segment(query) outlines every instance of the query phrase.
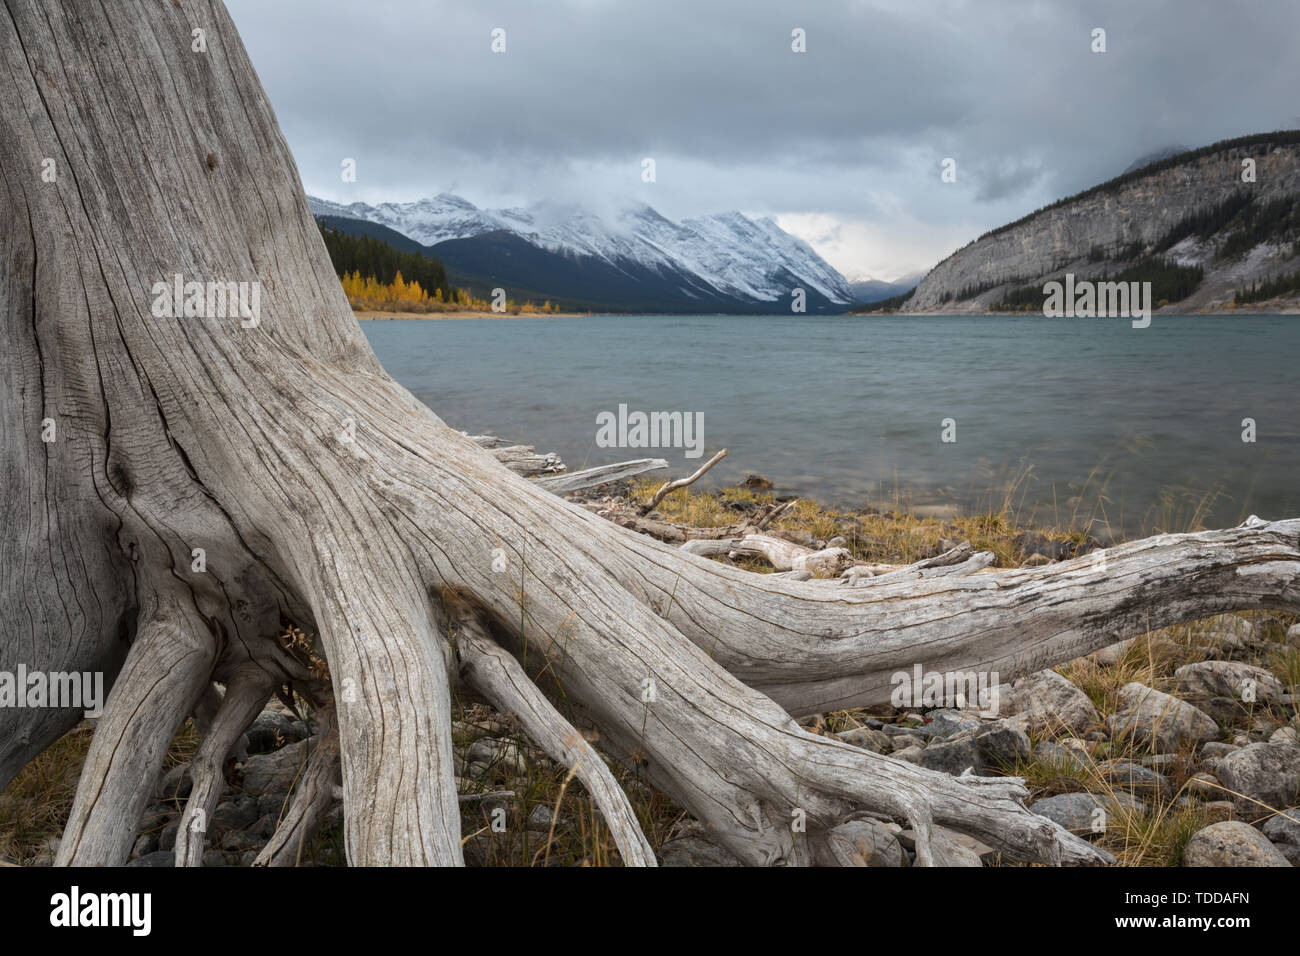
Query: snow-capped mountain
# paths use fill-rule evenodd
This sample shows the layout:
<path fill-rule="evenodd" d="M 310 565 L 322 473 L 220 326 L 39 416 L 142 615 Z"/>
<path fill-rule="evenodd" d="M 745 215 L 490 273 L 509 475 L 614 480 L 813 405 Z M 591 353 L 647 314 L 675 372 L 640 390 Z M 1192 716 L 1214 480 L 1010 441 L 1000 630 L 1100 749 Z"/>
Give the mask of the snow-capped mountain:
<path fill-rule="evenodd" d="M 423 245 L 430 246 L 449 239 L 464 238 L 495 230 L 512 228 L 505 221 L 465 200 L 450 194 L 441 195 L 408 203 L 385 203 L 374 206 L 359 202 L 345 206 L 308 196 L 309 204 L 315 215 L 327 215 L 363 220 L 382 224 Z"/>
<path fill-rule="evenodd" d="M 637 205 L 607 219 L 587 209 L 540 203 L 526 208 L 488 210 L 448 193 L 415 202 L 343 205 L 309 197 L 312 212 L 333 221 L 350 219 L 380 224 L 430 249 L 454 271 L 460 266 L 480 274 L 493 263 L 487 253 L 488 248 L 518 260 L 518 244 L 506 243 L 504 233 L 534 248 L 586 267 L 603 290 L 619 284 L 615 272 L 631 285 L 618 291 L 635 297 L 634 284 L 660 304 L 674 297 L 703 308 L 746 303 L 788 308 L 794 288 L 804 288 L 813 312 L 851 303 L 855 297 L 847 281 L 806 243 L 781 229 L 772 218 L 754 219 L 732 212 L 672 222 L 648 205 Z M 491 274 L 523 283 L 523 278 L 513 276 L 506 262 Z M 460 241 L 492 236 L 492 243 L 466 244 Z M 530 288 L 537 288 L 537 278 L 530 277 Z"/>

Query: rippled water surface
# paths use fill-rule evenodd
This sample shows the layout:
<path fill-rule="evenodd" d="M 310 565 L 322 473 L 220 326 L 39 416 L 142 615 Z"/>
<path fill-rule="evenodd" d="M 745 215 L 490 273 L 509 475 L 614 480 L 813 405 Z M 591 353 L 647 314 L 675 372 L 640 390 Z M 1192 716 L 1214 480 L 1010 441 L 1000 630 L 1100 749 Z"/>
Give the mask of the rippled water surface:
<path fill-rule="evenodd" d="M 785 491 L 847 506 L 989 509 L 1010 497 L 1022 520 L 1066 524 L 1100 514 L 1118 531 L 1185 530 L 1208 507 L 1205 524 L 1235 524 L 1252 511 L 1269 518 L 1300 515 L 1299 316 L 1154 317 L 1148 329 L 1133 329 L 1127 320 L 1024 317 L 839 317 L 608 316 L 575 318 L 368 321 L 362 327 L 387 370 L 450 424 L 472 432 L 496 434 L 559 453 L 571 469 L 634 457 L 668 457 L 676 476 L 699 466 L 681 452 L 597 448 L 597 413 L 607 409 L 703 412 L 706 455 L 726 446 L 731 454 L 709 477 L 725 483 L 759 472 Z M 956 421 L 956 443 L 941 442 L 942 420 Z M 1257 442 L 1242 442 L 1244 418 L 1256 421 Z"/>

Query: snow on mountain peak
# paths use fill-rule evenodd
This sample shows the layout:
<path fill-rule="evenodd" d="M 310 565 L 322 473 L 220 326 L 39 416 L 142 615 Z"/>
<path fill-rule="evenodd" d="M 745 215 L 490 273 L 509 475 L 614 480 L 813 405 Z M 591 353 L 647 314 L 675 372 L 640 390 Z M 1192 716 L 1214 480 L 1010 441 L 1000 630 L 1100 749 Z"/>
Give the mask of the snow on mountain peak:
<path fill-rule="evenodd" d="M 789 296 L 796 286 L 818 293 L 832 302 L 849 303 L 855 299 L 848 282 L 804 241 L 782 230 L 770 215 L 756 220 L 735 211 L 711 214 L 675 223 L 645 203 L 630 205 L 608 219 L 585 208 L 565 204 L 537 203 L 524 208 L 485 210 L 454 194 L 443 193 L 416 202 L 342 205 L 308 196 L 313 213 L 378 222 L 426 246 L 504 229 L 541 248 L 564 255 L 597 258 L 618 267 L 641 266 L 662 274 L 683 273 L 729 297 L 770 303 Z"/>

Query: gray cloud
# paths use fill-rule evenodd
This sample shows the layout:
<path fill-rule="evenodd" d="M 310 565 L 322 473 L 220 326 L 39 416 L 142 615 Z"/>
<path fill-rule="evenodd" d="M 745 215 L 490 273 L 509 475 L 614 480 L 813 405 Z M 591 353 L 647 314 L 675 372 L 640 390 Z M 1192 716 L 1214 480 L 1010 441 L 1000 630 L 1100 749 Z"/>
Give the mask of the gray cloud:
<path fill-rule="evenodd" d="M 409 199 L 449 190 L 490 206 L 550 199 L 608 205 L 645 200 L 674 218 L 730 209 L 814 220 L 829 238 L 819 248 L 847 275 L 925 267 L 983 230 L 1122 171 L 1136 156 L 1175 142 L 1191 145 L 1295 124 L 1300 6 L 1289 0 L 1159 0 L 1096 2 L 818 0 L 817 4 L 736 0 L 426 2 L 422 0 L 228 0 L 228 5 L 279 116 L 309 191 L 338 201 Z M 888 241 L 851 242 L 846 235 L 888 237 L 910 229 L 909 261 L 891 261 Z M 945 156 L 958 159 L 958 183 L 940 184 L 937 169 Z M 344 185 L 337 174 L 344 156 L 358 160 L 358 182 Z M 640 182 L 640 160 L 649 155 L 657 161 L 658 182 Z M 506 29 L 507 53 L 490 53 L 490 30 Z M 1108 52 L 1090 52 L 1090 31 L 1106 28 Z M 807 30 L 807 54 L 790 52 L 790 31 Z"/>

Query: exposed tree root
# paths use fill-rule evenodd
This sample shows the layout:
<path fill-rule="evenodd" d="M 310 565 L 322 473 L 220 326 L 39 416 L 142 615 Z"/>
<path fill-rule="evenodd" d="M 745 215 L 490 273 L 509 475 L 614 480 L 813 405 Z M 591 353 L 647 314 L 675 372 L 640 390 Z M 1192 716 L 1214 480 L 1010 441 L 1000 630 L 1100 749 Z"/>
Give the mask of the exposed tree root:
<path fill-rule="evenodd" d="M 141 626 L 94 733 L 77 792 L 55 861 L 56 865 L 111 866 L 126 862 L 142 813 L 173 735 L 195 706 L 209 679 L 215 651 L 206 625 L 180 603 L 164 596 Z"/>
<path fill-rule="evenodd" d="M 604 762 L 578 730 L 564 718 L 534 685 L 516 659 L 496 643 L 472 614 L 458 616 L 456 627 L 456 647 L 462 663 L 462 676 L 491 702 L 497 710 L 515 715 L 527 733 L 558 763 L 572 772 L 586 787 L 605 819 L 625 864 L 632 866 L 657 866 L 655 856 L 641 829 L 627 796 Z"/>
<path fill-rule="evenodd" d="M 340 772 L 340 753 L 337 723 L 332 706 L 317 712 L 319 729 L 305 767 L 296 784 L 288 811 L 278 823 L 273 836 L 254 861 L 253 866 L 283 867 L 296 865 L 301 861 L 303 849 L 323 823 L 327 812 L 342 793 L 338 780 Z"/>
<path fill-rule="evenodd" d="M 175 846 L 176 866 L 201 866 L 211 817 L 219 802 L 225 785 L 224 768 L 227 756 L 271 698 L 275 683 L 266 671 L 253 662 L 248 662 L 237 669 L 227 685 L 226 693 L 190 765 L 192 788 L 179 824 Z"/>

